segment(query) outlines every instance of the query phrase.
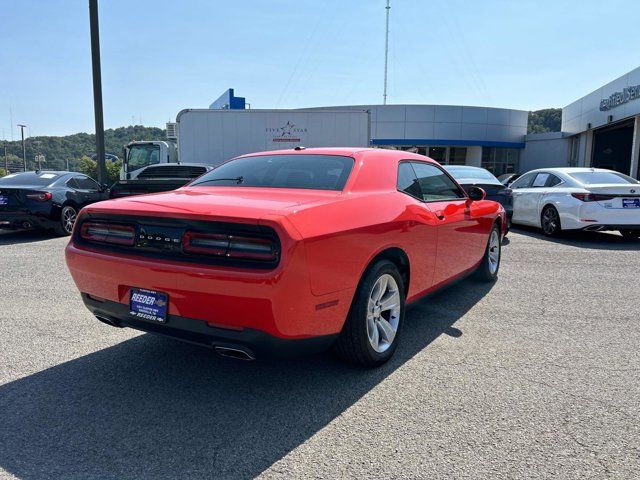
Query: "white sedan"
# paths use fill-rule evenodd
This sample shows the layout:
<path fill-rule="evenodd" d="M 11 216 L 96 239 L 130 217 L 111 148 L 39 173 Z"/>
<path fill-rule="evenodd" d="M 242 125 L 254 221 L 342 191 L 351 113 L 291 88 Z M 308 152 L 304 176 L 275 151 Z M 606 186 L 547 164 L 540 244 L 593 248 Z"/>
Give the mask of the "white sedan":
<path fill-rule="evenodd" d="M 550 168 L 530 171 L 516 180 L 510 187 L 513 191 L 513 214 L 512 223 L 539 227 L 548 236 L 558 235 L 563 230 L 617 230 L 626 238 L 640 238 L 640 182 L 626 175 L 609 170 L 593 168 Z"/>

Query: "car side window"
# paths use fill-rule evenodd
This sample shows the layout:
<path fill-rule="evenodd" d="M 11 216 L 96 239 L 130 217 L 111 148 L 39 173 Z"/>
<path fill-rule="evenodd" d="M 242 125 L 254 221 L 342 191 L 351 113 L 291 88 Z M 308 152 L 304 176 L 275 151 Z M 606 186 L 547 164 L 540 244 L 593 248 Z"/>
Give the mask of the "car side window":
<path fill-rule="evenodd" d="M 545 187 L 553 187 L 563 182 L 562 181 L 559 177 L 556 176 L 556 175 L 550 174 L 545 185 Z"/>
<path fill-rule="evenodd" d="M 544 187 L 550 175 L 549 173 L 543 173 L 545 172 L 541 173 L 538 173 L 533 182 L 532 187 L 537 188 Z"/>
<path fill-rule="evenodd" d="M 436 201 L 452 200 L 466 198 L 465 194 L 451 178 L 442 170 L 434 165 L 420 162 L 411 162 L 417 178 L 423 200 L 427 202 Z"/>
<path fill-rule="evenodd" d="M 398 169 L 398 174 L 397 189 L 402 192 L 422 200 L 422 196 L 418 180 L 413 168 L 409 162 L 400 162 Z"/>
<path fill-rule="evenodd" d="M 515 181 L 510 187 L 511 189 L 528 188 L 530 187 L 533 180 L 536 175 L 536 173 L 529 173 L 522 176 Z"/>
<path fill-rule="evenodd" d="M 78 188 L 84 190 L 99 190 L 98 184 L 92 179 L 88 177 L 82 176 L 77 176 L 73 178 L 76 182 Z"/>
<path fill-rule="evenodd" d="M 66 181 L 66 186 L 74 189 L 78 189 L 80 187 L 77 185 L 76 178 L 77 177 L 73 177 Z"/>

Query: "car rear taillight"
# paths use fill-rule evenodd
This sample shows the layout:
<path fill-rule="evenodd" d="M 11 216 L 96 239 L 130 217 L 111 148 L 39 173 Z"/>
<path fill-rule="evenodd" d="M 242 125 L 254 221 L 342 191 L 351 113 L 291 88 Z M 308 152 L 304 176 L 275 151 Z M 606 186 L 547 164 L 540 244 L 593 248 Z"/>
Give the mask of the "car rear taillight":
<path fill-rule="evenodd" d="M 52 198 L 52 194 L 49 192 L 38 192 L 36 193 L 28 194 L 25 196 L 29 199 L 44 202 L 49 200 Z"/>
<path fill-rule="evenodd" d="M 239 236 L 230 235 L 229 249 L 227 255 L 232 258 L 244 258 L 257 260 L 272 261 L 276 259 L 276 251 L 272 241 L 268 239 Z"/>
<path fill-rule="evenodd" d="M 588 193 L 572 193 L 571 196 L 584 202 L 590 202 L 599 201 L 610 200 L 615 197 L 611 195 L 603 195 Z"/>
<path fill-rule="evenodd" d="M 225 255 L 227 252 L 229 244 L 229 236 L 225 234 L 207 234 L 192 232 L 186 232 L 183 237 L 182 243 L 184 252 L 187 253 L 211 255 Z"/>
<path fill-rule="evenodd" d="M 265 261 L 265 262 L 277 260 L 277 248 L 275 243 L 272 239 L 259 237 L 241 236 L 230 234 L 209 234 L 193 232 L 186 232 L 183 237 L 183 252 L 190 254 L 196 254 L 216 256 L 223 256 L 228 258 L 254 260 Z"/>
<path fill-rule="evenodd" d="M 135 237 L 135 229 L 131 226 L 106 223 L 90 222 L 86 222 L 82 224 L 80 234 L 81 238 L 90 241 L 118 245 L 133 246 Z"/>

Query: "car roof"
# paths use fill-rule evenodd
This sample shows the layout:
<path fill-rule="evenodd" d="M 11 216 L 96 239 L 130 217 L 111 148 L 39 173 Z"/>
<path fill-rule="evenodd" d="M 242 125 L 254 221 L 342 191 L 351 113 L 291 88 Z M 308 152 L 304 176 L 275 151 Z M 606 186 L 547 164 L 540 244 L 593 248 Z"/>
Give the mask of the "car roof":
<path fill-rule="evenodd" d="M 599 168 L 583 167 L 554 167 L 550 168 L 541 168 L 529 171 L 525 173 L 539 172 L 562 173 L 566 174 L 575 173 L 600 172 L 610 172 L 613 170 Z"/>
<path fill-rule="evenodd" d="M 375 149 L 360 147 L 323 147 L 307 148 L 303 146 L 299 146 L 300 149 L 293 148 L 289 149 L 273 150 L 257 152 L 242 155 L 236 158 L 255 156 L 270 155 L 300 154 L 302 155 L 308 154 L 323 155 L 333 155 L 352 156 L 359 152 L 367 150 L 383 151 L 383 149 Z"/>
<path fill-rule="evenodd" d="M 17 172 L 10 174 L 15 176 L 19 175 L 24 176 L 28 175 L 32 175 L 51 174 L 59 176 L 68 174 L 73 173 L 80 173 L 78 172 L 61 171 L 47 170 L 37 170 L 35 171 Z"/>

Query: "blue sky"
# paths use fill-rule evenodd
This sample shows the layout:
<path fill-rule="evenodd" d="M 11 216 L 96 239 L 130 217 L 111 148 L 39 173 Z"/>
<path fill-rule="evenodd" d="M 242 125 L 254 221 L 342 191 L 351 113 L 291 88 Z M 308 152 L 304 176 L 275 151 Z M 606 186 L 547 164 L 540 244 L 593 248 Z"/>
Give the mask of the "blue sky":
<path fill-rule="evenodd" d="M 254 108 L 285 108 L 382 102 L 384 30 L 384 0 L 236 0 L 232 2 L 209 0 L 100 0 L 100 17 L 105 127 L 135 124 L 162 126 L 184 108 L 206 107 L 230 86 Z M 392 0 L 388 103 L 424 103 L 477 105 L 527 109 L 563 106 L 639 65 L 640 1 L 620 1 Z M 13 138 L 20 138 L 16 123 L 28 123 L 30 135 L 60 135 L 94 130 L 89 39 L 88 4 L 87 0 L 0 0 L 0 138 L 10 139 L 13 111 Z"/>

